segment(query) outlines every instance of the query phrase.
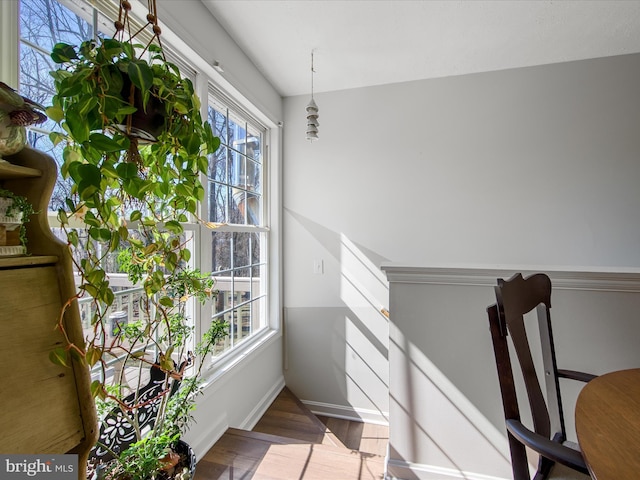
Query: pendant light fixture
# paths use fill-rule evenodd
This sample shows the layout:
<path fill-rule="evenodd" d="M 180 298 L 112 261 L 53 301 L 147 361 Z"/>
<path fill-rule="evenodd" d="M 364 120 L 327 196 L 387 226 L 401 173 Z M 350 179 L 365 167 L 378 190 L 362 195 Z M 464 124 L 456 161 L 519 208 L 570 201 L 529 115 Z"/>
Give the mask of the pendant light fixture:
<path fill-rule="evenodd" d="M 318 108 L 314 100 L 313 93 L 313 79 L 315 71 L 314 68 L 314 55 L 312 49 L 311 56 L 311 98 L 310 102 L 306 105 L 307 119 L 306 138 L 311 141 L 318 139 Z"/>

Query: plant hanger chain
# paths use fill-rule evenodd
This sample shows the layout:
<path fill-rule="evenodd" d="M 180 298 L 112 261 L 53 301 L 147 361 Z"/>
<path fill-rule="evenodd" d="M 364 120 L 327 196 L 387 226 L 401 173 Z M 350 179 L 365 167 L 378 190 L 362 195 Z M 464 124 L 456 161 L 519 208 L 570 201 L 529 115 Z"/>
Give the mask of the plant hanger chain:
<path fill-rule="evenodd" d="M 131 34 L 131 22 L 129 14 L 132 8 L 131 4 L 129 0 L 121 0 L 119 7 L 118 19 L 114 23 L 115 29 L 114 38 L 123 41 L 126 29 L 128 33 L 130 41 L 143 31 L 150 25 L 153 35 L 146 45 L 144 49 L 139 55 L 143 55 L 147 50 L 154 40 L 157 40 L 158 44 L 162 50 L 162 56 L 165 61 L 160 34 L 161 36 L 161 28 L 158 24 L 158 20 L 156 0 L 147 0 L 147 8 L 148 12 L 146 17 L 147 23 L 136 31 L 135 33 Z"/>

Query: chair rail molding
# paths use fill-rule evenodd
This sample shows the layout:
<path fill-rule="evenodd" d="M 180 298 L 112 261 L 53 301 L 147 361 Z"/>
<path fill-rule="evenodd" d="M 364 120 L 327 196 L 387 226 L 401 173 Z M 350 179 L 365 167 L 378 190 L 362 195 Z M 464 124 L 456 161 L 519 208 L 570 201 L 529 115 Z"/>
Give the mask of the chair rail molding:
<path fill-rule="evenodd" d="M 508 278 L 519 272 L 526 276 L 536 273 L 546 273 L 551 279 L 554 289 L 598 291 L 633 292 L 640 292 L 640 268 L 612 267 L 566 267 L 544 266 L 452 266 L 420 267 L 388 264 L 380 267 L 386 273 L 388 281 L 394 283 L 473 286 L 495 286 L 497 278 Z"/>

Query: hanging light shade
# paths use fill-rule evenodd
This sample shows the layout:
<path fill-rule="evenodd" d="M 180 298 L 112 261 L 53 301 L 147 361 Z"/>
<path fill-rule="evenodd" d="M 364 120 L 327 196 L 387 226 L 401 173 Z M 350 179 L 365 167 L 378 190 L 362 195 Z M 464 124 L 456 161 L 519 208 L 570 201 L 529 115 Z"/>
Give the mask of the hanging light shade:
<path fill-rule="evenodd" d="M 313 50 L 311 53 L 311 99 L 306 108 L 307 125 L 306 132 L 306 138 L 311 141 L 318 139 L 318 128 L 319 124 L 318 119 L 318 107 L 314 100 L 313 93 L 313 76 L 315 72 L 314 68 L 313 57 Z"/>
<path fill-rule="evenodd" d="M 318 108 L 312 96 L 312 98 L 306 107 L 307 117 L 307 121 L 306 138 L 310 140 L 318 139 L 318 128 L 319 124 L 318 119 Z"/>

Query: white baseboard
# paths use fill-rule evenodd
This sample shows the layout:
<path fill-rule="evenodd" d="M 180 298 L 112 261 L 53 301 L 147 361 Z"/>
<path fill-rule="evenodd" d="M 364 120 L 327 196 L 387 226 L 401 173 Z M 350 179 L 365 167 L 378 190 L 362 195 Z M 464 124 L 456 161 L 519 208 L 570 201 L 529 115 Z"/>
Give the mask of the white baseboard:
<path fill-rule="evenodd" d="M 281 376 L 278 382 L 272 386 L 272 388 L 268 391 L 244 420 L 239 428 L 247 430 L 252 430 L 253 428 L 264 414 L 285 386 L 284 376 Z"/>
<path fill-rule="evenodd" d="M 452 480 L 456 479 L 465 480 L 508 480 L 508 478 L 491 476 L 470 472 L 462 472 L 458 470 L 428 465 L 412 463 L 394 459 L 387 459 L 386 470 L 386 480 Z"/>
<path fill-rule="evenodd" d="M 197 459 L 201 459 L 222 436 L 230 426 L 226 415 L 222 415 L 218 419 L 216 423 L 202 430 L 197 437 L 193 438 L 188 434 L 194 432 L 188 432 L 185 438 L 195 453 Z M 263 397 L 257 404 L 255 408 L 250 412 L 242 423 L 238 428 L 242 429 L 251 430 L 270 406 L 285 385 L 283 376 Z"/>
<path fill-rule="evenodd" d="M 312 401 L 306 400 L 300 400 L 313 414 L 361 422 L 382 425 L 388 425 L 388 412 L 382 412 L 378 410 L 364 409 Z"/>
<path fill-rule="evenodd" d="M 229 425 L 228 425 L 226 416 L 221 416 L 214 425 L 210 426 L 194 439 L 189 437 L 189 431 L 185 439 L 194 451 L 197 460 L 200 460 L 222 436 L 226 431 Z"/>

